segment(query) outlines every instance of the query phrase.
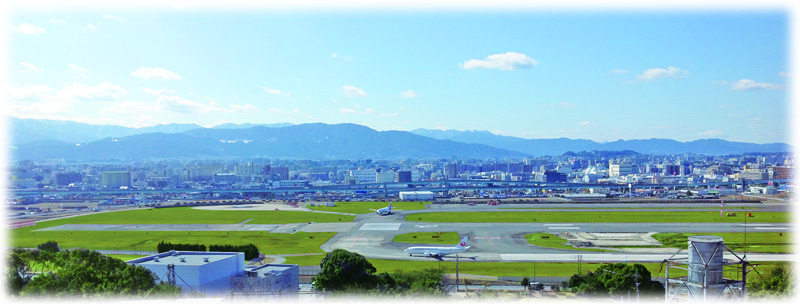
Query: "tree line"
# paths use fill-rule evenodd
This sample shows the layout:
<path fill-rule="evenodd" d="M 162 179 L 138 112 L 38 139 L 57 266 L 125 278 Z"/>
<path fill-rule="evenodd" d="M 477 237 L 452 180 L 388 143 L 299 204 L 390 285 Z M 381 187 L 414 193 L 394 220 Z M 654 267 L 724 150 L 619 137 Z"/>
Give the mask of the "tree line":
<path fill-rule="evenodd" d="M 11 249 L 6 266 L 6 280 L 9 293 L 13 296 L 59 297 L 64 296 L 96 297 L 109 296 L 154 297 L 176 297 L 181 295 L 181 288 L 164 283 L 157 283 L 154 274 L 149 270 L 140 266 L 132 266 L 118 259 L 105 256 L 97 252 L 83 249 L 71 250 L 58 250 L 57 245 L 40 247 L 44 249 L 27 250 L 15 248 Z"/>
<path fill-rule="evenodd" d="M 376 273 L 376 269 L 366 258 L 359 254 L 341 249 L 336 249 L 331 252 L 327 253 L 321 262 L 321 270 L 314 280 L 314 288 L 323 291 L 352 293 L 352 292 L 388 295 L 444 295 L 443 270 L 433 268 L 406 272 L 400 271 L 392 273 Z"/>
<path fill-rule="evenodd" d="M 243 252 L 245 255 L 245 260 L 251 260 L 259 257 L 259 250 L 255 245 L 251 244 L 245 245 L 212 245 L 208 246 L 208 251 L 219 252 Z M 202 244 L 187 244 L 175 243 L 175 244 L 162 241 L 157 245 L 157 251 L 160 253 L 167 252 L 171 250 L 182 251 L 206 251 L 206 246 Z"/>

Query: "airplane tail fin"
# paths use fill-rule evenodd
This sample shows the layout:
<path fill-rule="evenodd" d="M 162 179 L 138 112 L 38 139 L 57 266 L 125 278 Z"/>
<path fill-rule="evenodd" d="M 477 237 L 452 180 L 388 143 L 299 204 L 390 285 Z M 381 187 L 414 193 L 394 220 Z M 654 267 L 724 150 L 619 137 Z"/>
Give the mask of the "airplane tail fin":
<path fill-rule="evenodd" d="M 389 206 L 388 206 L 390 210 L 392 209 L 391 205 L 392 207 L 392 201 L 390 201 Z"/>
<path fill-rule="evenodd" d="M 468 236 L 464 236 L 460 241 L 458 245 L 461 248 L 466 248 L 467 246 Z"/>

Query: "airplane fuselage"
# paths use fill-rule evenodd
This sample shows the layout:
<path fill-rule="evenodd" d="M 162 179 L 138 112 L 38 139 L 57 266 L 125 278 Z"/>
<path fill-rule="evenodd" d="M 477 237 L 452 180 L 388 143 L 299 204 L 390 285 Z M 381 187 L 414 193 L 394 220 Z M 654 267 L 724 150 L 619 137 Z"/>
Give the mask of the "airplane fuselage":
<path fill-rule="evenodd" d="M 416 247 L 409 247 L 403 251 L 411 256 L 413 255 L 434 256 L 443 256 L 460 252 L 465 251 L 466 248 L 460 247 L 436 247 L 420 246 Z"/>

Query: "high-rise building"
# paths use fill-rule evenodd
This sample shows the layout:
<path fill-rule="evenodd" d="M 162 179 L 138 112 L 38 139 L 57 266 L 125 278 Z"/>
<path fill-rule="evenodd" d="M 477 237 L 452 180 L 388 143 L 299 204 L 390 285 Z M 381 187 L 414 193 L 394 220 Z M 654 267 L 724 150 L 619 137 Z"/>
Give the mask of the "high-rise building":
<path fill-rule="evenodd" d="M 56 173 L 55 176 L 56 184 L 59 186 L 66 186 L 73 183 L 81 182 L 82 180 L 82 176 L 80 173 L 72 172 L 69 172 L 65 173 Z"/>
<path fill-rule="evenodd" d="M 412 175 L 411 171 L 398 171 L 397 178 L 397 182 L 403 183 L 412 182 Z"/>
<path fill-rule="evenodd" d="M 131 187 L 131 175 L 129 171 L 107 171 L 102 173 L 101 182 L 102 187 L 109 189 L 118 189 L 121 187 Z"/>

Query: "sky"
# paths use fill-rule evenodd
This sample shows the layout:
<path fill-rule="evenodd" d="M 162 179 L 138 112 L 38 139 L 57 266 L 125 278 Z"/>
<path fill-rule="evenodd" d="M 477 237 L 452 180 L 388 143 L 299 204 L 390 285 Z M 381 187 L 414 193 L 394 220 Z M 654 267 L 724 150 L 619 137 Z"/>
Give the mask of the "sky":
<path fill-rule="evenodd" d="M 463 10 L 411 10 L 195 9 L 183 7 L 97 8 L 89 6 L 70 10 L 20 9 L 7 12 L 5 110 L 8 117 L 48 119 L 139 127 L 171 123 L 193 123 L 208 127 L 225 123 L 356 123 L 378 130 L 449 129 L 490 131 L 499 135 L 527 138 L 567 138 L 606 141 L 659 138 L 687 141 L 708 138 L 757 143 L 790 142 L 791 128 L 790 11 L 778 9 L 732 10 L 548 10 L 526 9 Z"/>

